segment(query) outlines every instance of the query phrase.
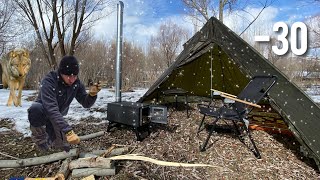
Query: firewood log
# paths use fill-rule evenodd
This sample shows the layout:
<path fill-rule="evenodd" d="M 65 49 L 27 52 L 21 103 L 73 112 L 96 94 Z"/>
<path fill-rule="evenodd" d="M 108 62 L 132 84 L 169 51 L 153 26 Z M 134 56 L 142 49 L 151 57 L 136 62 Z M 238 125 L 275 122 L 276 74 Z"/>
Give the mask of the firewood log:
<path fill-rule="evenodd" d="M 86 135 L 80 136 L 79 137 L 81 141 L 87 140 L 90 139 L 101 136 L 103 136 L 105 132 L 103 131 L 99 131 L 99 132 Z"/>
<path fill-rule="evenodd" d="M 110 169 L 111 167 L 111 160 L 101 157 L 92 157 L 90 158 L 81 158 L 71 161 L 69 165 L 69 169 L 75 169 L 87 167 L 96 168 L 105 168 Z"/>
<path fill-rule="evenodd" d="M 94 175 L 89 175 L 91 176 L 88 176 L 80 180 L 95 180 Z"/>
<path fill-rule="evenodd" d="M 22 159 L 16 160 L 0 160 L 0 168 L 10 168 L 23 167 L 36 165 L 48 163 L 64 159 L 71 157 L 78 156 L 78 151 L 77 149 L 73 149 L 68 152 L 68 153 L 64 151 L 62 152 L 54 153 L 49 155 L 31 158 Z"/>
<path fill-rule="evenodd" d="M 107 151 L 108 150 L 93 150 L 95 151 L 84 153 L 80 153 L 79 157 L 81 158 L 90 157 L 94 157 L 99 156 Z M 129 148 L 128 147 L 124 147 L 122 148 L 118 148 L 114 149 L 110 152 L 109 157 L 123 154 L 124 153 L 129 151 Z"/>
<path fill-rule="evenodd" d="M 54 177 L 48 177 L 34 178 L 28 178 L 28 177 L 23 180 L 56 180 L 56 178 Z"/>
<path fill-rule="evenodd" d="M 100 176 L 104 176 L 115 175 L 115 171 L 114 167 L 113 169 L 94 168 L 82 168 L 80 169 L 73 169 L 72 172 L 72 177 L 83 177 L 91 175 Z"/>
<path fill-rule="evenodd" d="M 71 163 L 71 158 L 68 158 L 64 160 L 61 165 L 58 172 L 57 171 L 57 175 L 60 174 L 62 174 L 64 179 L 62 180 L 64 180 L 65 178 L 66 180 L 69 175 L 71 171 L 70 172 L 69 165 L 70 161 Z"/>

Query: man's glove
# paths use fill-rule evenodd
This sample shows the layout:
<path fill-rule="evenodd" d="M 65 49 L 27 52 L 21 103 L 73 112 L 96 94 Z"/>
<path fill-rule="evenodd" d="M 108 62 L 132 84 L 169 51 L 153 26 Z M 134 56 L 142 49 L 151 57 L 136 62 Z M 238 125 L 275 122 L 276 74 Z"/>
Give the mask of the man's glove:
<path fill-rule="evenodd" d="M 91 85 L 90 84 L 89 91 L 89 95 L 92 96 L 96 96 L 99 91 L 100 91 L 102 87 L 100 83 L 100 82 L 96 83 L 95 83 Z"/>
<path fill-rule="evenodd" d="M 78 144 L 80 143 L 80 139 L 77 134 L 75 134 L 73 130 L 70 130 L 70 131 L 66 133 L 66 139 L 69 144 Z"/>
<path fill-rule="evenodd" d="M 58 173 L 58 174 L 54 176 L 54 180 L 65 180 L 65 178 L 63 174 L 62 173 Z"/>

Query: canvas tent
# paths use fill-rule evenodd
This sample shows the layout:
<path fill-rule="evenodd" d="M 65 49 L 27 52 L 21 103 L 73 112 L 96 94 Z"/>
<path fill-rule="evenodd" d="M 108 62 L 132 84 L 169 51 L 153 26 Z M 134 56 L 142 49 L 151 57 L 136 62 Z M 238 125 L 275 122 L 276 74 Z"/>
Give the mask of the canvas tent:
<path fill-rule="evenodd" d="M 211 94 L 210 89 L 215 89 L 237 95 L 245 86 L 251 77 L 257 75 L 276 75 L 278 78 L 277 84 L 269 91 L 269 103 L 272 109 L 278 113 L 284 119 L 290 130 L 302 145 L 304 151 L 307 155 L 315 160 L 319 168 L 320 156 L 320 108 L 300 89 L 294 84 L 288 80 L 288 78 L 266 59 L 247 43 L 213 16 L 204 26 L 203 28 L 184 44 L 184 49 L 176 59 L 174 63 L 169 67 L 139 100 L 139 102 L 157 103 L 163 94 L 163 90 L 178 88 L 182 88 L 187 91 L 189 97 L 210 97 Z"/>

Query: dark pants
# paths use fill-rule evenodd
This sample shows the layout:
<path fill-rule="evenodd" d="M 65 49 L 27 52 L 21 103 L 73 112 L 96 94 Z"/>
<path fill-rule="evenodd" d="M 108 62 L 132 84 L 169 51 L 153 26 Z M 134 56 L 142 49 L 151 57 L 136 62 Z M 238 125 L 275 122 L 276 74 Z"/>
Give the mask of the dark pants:
<path fill-rule="evenodd" d="M 47 116 L 43 107 L 41 103 L 34 102 L 28 110 L 28 119 L 30 123 L 30 129 L 32 133 L 31 137 L 34 143 L 38 145 L 40 145 L 44 143 L 48 143 L 56 148 L 60 148 L 65 150 L 69 150 L 69 145 L 66 143 L 65 138 L 63 134 L 59 129 L 54 127 L 51 122 L 51 121 Z"/>

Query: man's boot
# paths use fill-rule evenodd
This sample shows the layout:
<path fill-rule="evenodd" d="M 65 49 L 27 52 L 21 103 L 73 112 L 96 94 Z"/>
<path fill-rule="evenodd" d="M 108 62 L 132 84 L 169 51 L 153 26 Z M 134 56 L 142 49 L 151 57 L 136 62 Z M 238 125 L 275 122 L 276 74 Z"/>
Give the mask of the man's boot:
<path fill-rule="evenodd" d="M 48 142 L 47 138 L 48 138 L 47 134 L 45 130 L 45 127 L 43 126 L 38 127 L 30 126 L 30 129 L 32 133 L 31 136 L 32 141 L 37 145 L 40 151 L 48 151 L 49 149 Z"/>
<path fill-rule="evenodd" d="M 70 145 L 67 143 L 66 138 L 63 132 L 57 129 L 53 128 L 54 130 L 55 135 L 55 139 L 52 141 L 51 146 L 52 149 L 58 149 L 63 150 L 67 152 L 69 152 L 70 148 Z"/>

